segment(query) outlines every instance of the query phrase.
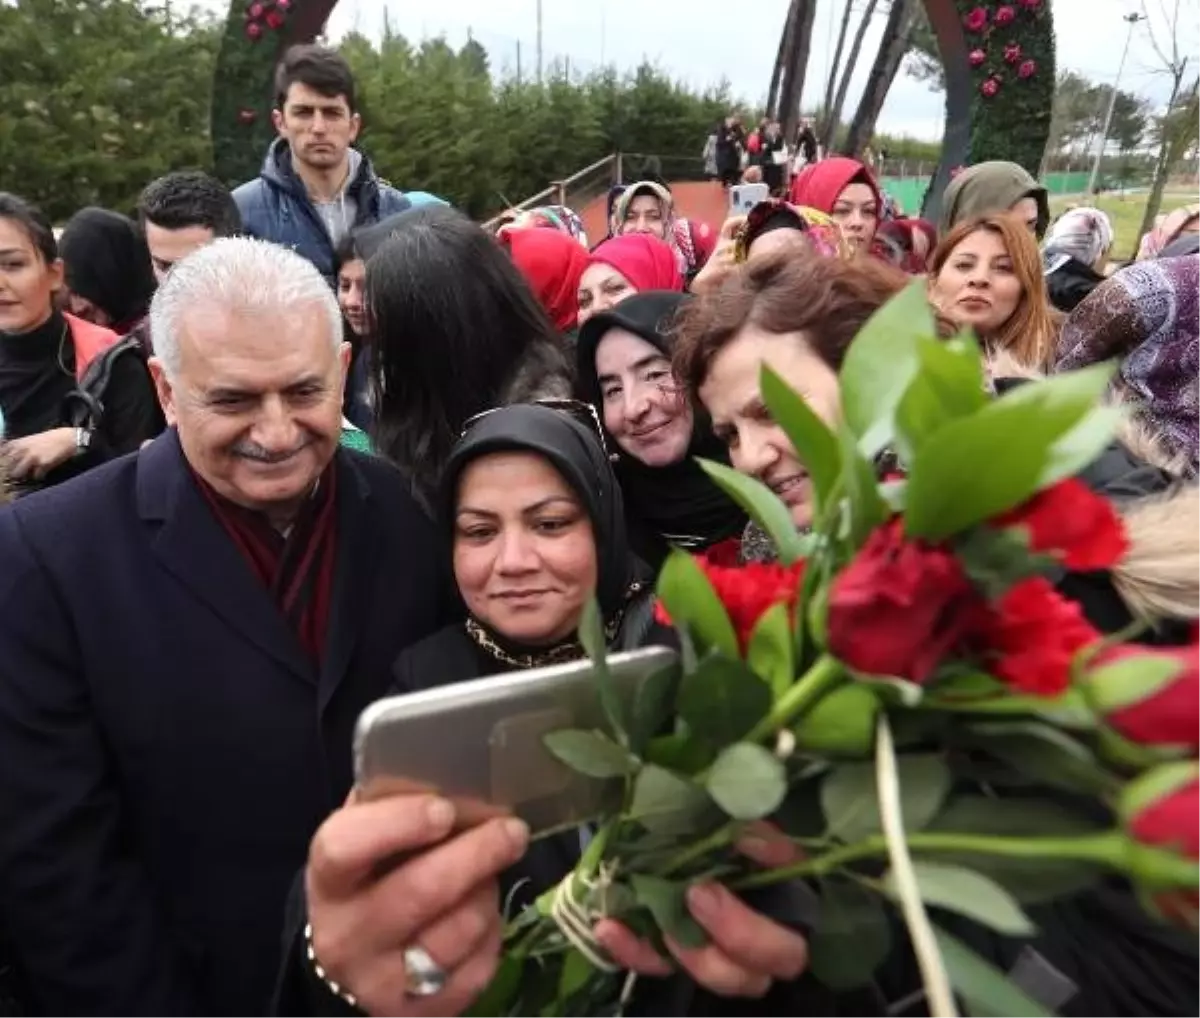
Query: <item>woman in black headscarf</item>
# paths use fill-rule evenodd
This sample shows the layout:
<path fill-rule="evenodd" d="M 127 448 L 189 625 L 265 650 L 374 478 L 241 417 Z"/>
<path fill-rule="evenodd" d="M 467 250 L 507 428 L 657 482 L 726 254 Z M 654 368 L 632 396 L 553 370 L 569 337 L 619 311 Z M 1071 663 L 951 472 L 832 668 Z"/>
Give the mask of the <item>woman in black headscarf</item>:
<path fill-rule="evenodd" d="M 65 266 L 67 310 L 74 315 L 109 329 L 122 336 L 132 333 L 145 319 L 155 288 L 155 281 L 148 248 L 138 225 L 126 216 L 99 207 L 87 207 L 77 212 L 67 221 L 59 241 L 59 251 Z"/>
<path fill-rule="evenodd" d="M 636 554 L 657 571 L 672 544 L 695 552 L 741 537 L 747 517 L 694 461 L 697 456 L 728 463 L 728 450 L 713 434 L 706 417 L 699 415 L 685 398 L 671 371 L 670 321 L 687 297 L 675 292 L 651 291 L 630 296 L 617 306 L 586 321 L 577 341 L 577 370 L 580 397 L 599 409 L 606 436 L 616 455 L 616 471 L 624 496 L 631 544 Z"/>
<path fill-rule="evenodd" d="M 449 459 L 440 492 L 439 513 L 447 528 L 455 579 L 469 613 L 466 623 L 452 625 L 403 652 L 396 664 L 394 693 L 401 694 L 494 674 L 580 659 L 586 655 L 574 636 L 585 602 L 595 593 L 612 650 L 628 649 L 671 638 L 651 622 L 651 592 L 624 540 L 624 515 L 620 490 L 589 408 L 578 403 L 514 405 L 481 414 L 469 424 Z M 829 995 L 805 980 L 776 983 L 767 995 L 753 1001 L 717 996 L 681 974 L 674 977 L 639 980 L 628 1014 L 656 1015 L 831 1014 Z M 578 860 L 581 840 L 574 832 L 537 839 L 500 878 L 501 899 L 509 916 L 563 879 Z M 292 948 L 287 955 L 273 1014 L 340 1014 L 344 1009 L 314 977 L 301 932 L 306 920 L 298 882 L 287 922 Z M 792 933 L 809 927 L 812 898 L 792 884 L 747 893 L 744 902 Z M 348 947 L 369 961 L 376 945 L 359 940 Z M 320 883 L 308 882 L 318 912 Z"/>

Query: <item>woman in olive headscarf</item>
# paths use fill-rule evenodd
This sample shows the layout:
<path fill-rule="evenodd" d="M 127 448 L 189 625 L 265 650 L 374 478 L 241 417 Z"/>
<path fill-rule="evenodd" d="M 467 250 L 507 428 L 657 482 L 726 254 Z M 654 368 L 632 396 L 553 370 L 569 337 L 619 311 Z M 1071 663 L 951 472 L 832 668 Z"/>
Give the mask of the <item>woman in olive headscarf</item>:
<path fill-rule="evenodd" d="M 938 232 L 943 236 L 961 221 L 996 213 L 1010 211 L 1020 216 L 1039 240 L 1044 236 L 1049 222 L 1048 192 L 1020 164 L 1004 161 L 987 161 L 967 168 L 952 179 L 944 193 Z"/>

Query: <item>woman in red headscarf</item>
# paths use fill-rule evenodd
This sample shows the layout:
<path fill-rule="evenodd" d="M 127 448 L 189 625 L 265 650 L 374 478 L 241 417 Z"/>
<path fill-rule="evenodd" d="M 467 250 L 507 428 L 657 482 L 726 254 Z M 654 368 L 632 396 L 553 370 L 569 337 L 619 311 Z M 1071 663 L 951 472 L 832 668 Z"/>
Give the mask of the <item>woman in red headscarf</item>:
<path fill-rule="evenodd" d="M 588 252 L 579 242 L 567 234 L 558 230 L 538 229 L 505 229 L 497 238 L 509 252 L 516 266 L 555 325 L 562 333 L 574 330 L 578 323 L 578 296 L 580 279 L 588 264 Z"/>
<path fill-rule="evenodd" d="M 808 166 L 793 180 L 789 198 L 791 204 L 815 209 L 830 216 L 840 228 L 844 239 L 853 253 L 868 252 L 879 224 L 882 198 L 878 185 L 868 168 L 859 161 L 845 157 L 833 157 Z"/>
<path fill-rule="evenodd" d="M 580 326 L 597 313 L 611 308 L 630 295 L 646 291 L 683 291 L 684 283 L 674 250 L 665 242 L 648 233 L 630 233 L 612 238 L 598 245 L 587 259 L 587 265 L 579 280 L 577 296 L 578 322 Z"/>

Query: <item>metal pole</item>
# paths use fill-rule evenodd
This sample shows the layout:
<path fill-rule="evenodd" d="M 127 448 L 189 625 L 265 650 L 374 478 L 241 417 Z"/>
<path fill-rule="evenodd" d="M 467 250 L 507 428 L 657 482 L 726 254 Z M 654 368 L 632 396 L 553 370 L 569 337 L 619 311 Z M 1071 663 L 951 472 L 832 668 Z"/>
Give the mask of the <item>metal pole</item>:
<path fill-rule="evenodd" d="M 1105 150 L 1117 99 L 1119 84 L 1131 42 L 1134 27 L 1138 21 L 1142 20 L 1142 16 L 1136 13 L 1131 13 L 1124 16 L 1124 20 L 1129 24 L 1126 40 L 1113 84 L 1098 148 L 1093 161 L 1086 193 L 1087 198 L 1094 197 L 1102 159 Z"/>
<path fill-rule="evenodd" d="M 542 0 L 537 0 L 536 9 L 536 19 L 537 23 L 536 34 L 536 64 L 537 82 L 542 83 L 543 67 L 543 9 Z"/>

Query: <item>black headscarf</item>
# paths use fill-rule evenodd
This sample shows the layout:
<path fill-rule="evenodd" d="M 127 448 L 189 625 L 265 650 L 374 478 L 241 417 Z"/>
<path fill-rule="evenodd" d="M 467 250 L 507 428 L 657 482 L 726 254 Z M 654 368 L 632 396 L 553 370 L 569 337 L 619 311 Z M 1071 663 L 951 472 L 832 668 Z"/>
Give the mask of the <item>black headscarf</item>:
<path fill-rule="evenodd" d="M 459 479 L 466 466 L 480 457 L 497 452 L 528 451 L 544 457 L 563 478 L 579 498 L 591 521 L 597 549 L 597 599 L 606 621 L 612 619 L 626 606 L 633 584 L 638 578 L 636 564 L 627 542 L 621 491 L 608 459 L 592 431 L 563 412 L 534 404 L 514 404 L 488 413 L 471 426 L 451 454 L 441 483 L 441 519 L 453 534 Z"/>
<path fill-rule="evenodd" d="M 661 547 L 656 559 L 665 554 L 667 543 L 695 549 L 704 548 L 741 534 L 748 519 L 742 511 L 708 476 L 695 461 L 696 456 L 728 464 L 728 451 L 713 433 L 707 416 L 696 409 L 691 443 L 684 459 L 668 466 L 650 467 L 623 451 L 609 435 L 605 437 L 617 454 L 616 470 L 631 519 L 654 533 Z M 647 291 L 629 297 L 616 306 L 589 319 L 581 329 L 577 343 L 577 374 L 582 398 L 604 412 L 595 360 L 597 348 L 607 331 L 618 327 L 641 337 L 670 359 L 669 324 L 687 295 L 662 291 Z"/>
<path fill-rule="evenodd" d="M 156 285 L 146 242 L 137 224 L 126 216 L 99 207 L 86 207 L 73 215 L 65 225 L 57 247 L 65 265 L 66 284 L 70 290 L 94 304 L 106 313 L 117 331 L 127 330 L 146 314 Z"/>

